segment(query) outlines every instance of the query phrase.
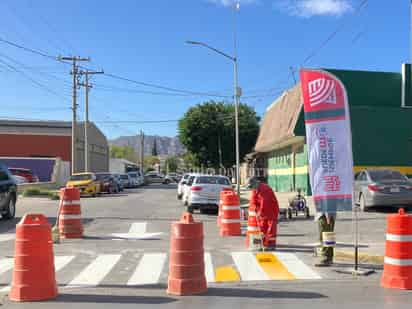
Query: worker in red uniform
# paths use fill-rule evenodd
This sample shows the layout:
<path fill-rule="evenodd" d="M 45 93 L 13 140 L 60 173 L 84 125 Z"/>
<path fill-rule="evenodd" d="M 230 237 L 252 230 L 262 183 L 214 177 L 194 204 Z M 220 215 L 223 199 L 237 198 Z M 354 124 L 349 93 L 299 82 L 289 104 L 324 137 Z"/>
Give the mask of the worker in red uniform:
<path fill-rule="evenodd" d="M 256 177 L 252 177 L 248 183 L 248 188 L 252 189 L 251 199 L 250 204 L 256 206 L 257 219 L 260 231 L 263 235 L 263 243 L 266 248 L 274 249 L 276 245 L 277 225 L 278 218 L 279 212 L 279 205 L 276 197 L 273 191 L 263 180 Z"/>

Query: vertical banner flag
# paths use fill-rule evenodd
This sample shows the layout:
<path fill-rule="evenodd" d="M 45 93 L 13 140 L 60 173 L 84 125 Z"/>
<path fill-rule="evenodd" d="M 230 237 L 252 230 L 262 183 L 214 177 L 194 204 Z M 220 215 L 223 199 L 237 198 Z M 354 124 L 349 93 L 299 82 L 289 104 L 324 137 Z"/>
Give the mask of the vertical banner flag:
<path fill-rule="evenodd" d="M 333 213 L 337 211 L 351 211 L 353 199 L 353 168 L 352 143 L 349 108 L 346 90 L 342 82 L 329 72 L 318 70 L 307 70 L 303 69 L 300 73 L 301 77 L 302 95 L 304 104 L 304 109 L 307 141 L 309 157 L 309 172 L 313 198 L 318 212 Z"/>

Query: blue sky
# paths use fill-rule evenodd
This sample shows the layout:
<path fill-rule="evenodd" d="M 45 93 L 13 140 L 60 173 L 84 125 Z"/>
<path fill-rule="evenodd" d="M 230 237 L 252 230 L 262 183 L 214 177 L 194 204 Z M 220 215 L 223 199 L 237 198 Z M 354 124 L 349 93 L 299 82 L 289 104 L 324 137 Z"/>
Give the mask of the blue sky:
<path fill-rule="evenodd" d="M 233 50 L 234 13 L 231 0 L 155 0 L 89 1 L 73 0 L 69 2 L 46 0 L 2 0 L 0 4 L 0 38 L 8 40 L 53 55 L 77 55 L 93 59 L 86 66 L 131 79 L 184 90 L 228 96 L 232 94 L 233 69 L 230 61 L 203 48 L 185 44 L 186 40 L 202 41 L 231 54 Z M 239 78 L 244 97 L 242 101 L 255 107 L 260 116 L 281 91 L 293 85 L 290 67 L 297 69 L 301 66 L 387 71 L 399 72 L 401 64 L 410 58 L 409 0 L 384 1 L 367 1 L 360 11 L 356 10 L 363 1 L 356 0 L 243 0 L 236 18 L 238 38 Z M 0 42 L 1 117 L 18 118 L 71 120 L 71 85 L 70 66 L 24 51 Z M 160 123 L 109 123 L 109 121 L 143 121 L 179 119 L 189 107 L 208 99 L 221 99 L 217 97 L 176 95 L 165 90 L 147 87 L 115 79 L 108 76 L 99 75 L 92 78 L 93 86 L 90 97 L 90 119 L 97 122 L 108 138 L 134 134 L 143 129 L 146 133 L 171 136 L 176 135 L 176 122 Z M 79 90 L 79 121 L 84 118 L 84 90 Z M 338 28 L 336 35 L 323 47 L 319 48 L 326 38 Z M 313 51 L 317 52 L 305 64 L 304 61 Z"/>

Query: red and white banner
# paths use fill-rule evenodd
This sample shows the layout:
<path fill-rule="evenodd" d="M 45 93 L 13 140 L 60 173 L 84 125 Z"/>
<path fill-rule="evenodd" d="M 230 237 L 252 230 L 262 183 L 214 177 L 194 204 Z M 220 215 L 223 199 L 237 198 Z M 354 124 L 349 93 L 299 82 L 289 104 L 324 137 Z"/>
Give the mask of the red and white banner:
<path fill-rule="evenodd" d="M 301 82 L 305 116 L 306 133 L 309 157 L 309 170 L 312 193 L 317 211 L 331 213 L 338 211 L 352 211 L 353 195 L 353 166 L 352 143 L 349 108 L 346 90 L 342 82 L 332 74 L 321 70 L 301 70 Z"/>

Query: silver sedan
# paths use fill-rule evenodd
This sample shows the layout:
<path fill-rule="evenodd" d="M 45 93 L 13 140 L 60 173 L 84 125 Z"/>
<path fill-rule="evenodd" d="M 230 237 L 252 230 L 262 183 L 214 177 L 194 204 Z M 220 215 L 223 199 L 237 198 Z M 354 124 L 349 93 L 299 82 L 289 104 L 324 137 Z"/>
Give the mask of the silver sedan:
<path fill-rule="evenodd" d="M 390 170 L 365 170 L 355 175 L 355 183 L 354 187 L 355 201 L 363 211 L 371 207 L 384 206 L 393 206 L 397 207 L 412 206 L 412 182 L 408 180 L 408 178 L 398 171 Z"/>

